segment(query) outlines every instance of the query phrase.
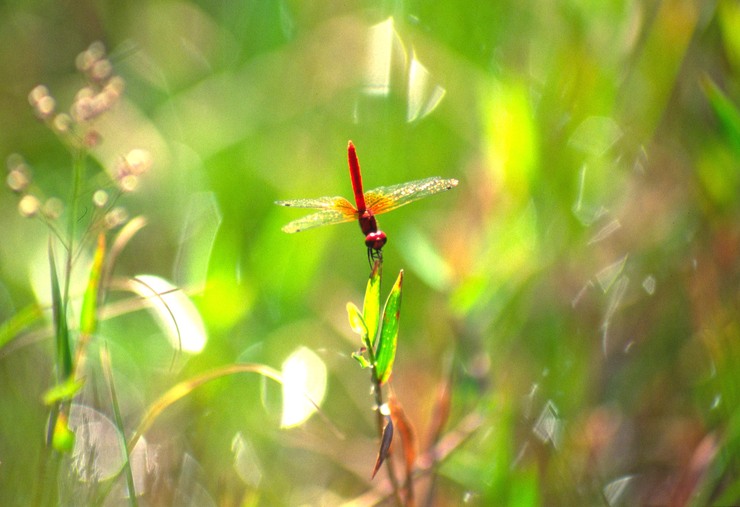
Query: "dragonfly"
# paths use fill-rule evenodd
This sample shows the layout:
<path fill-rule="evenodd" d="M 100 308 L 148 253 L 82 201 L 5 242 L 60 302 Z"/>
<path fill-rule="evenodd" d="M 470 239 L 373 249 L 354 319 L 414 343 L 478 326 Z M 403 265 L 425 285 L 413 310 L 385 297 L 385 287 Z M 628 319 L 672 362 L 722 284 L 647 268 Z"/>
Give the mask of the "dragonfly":
<path fill-rule="evenodd" d="M 293 221 L 284 226 L 282 230 L 288 233 L 294 233 L 320 226 L 354 221 L 358 221 L 361 230 L 365 238 L 369 261 L 382 260 L 382 249 L 388 240 L 386 234 L 378 228 L 376 215 L 388 212 L 427 196 L 451 189 L 458 185 L 458 179 L 444 179 L 437 176 L 390 186 L 379 187 L 363 193 L 362 177 L 356 149 L 350 140 L 348 146 L 348 155 L 349 171 L 354 195 L 355 205 L 342 196 L 275 201 L 279 205 L 289 207 L 315 209 L 319 211 Z"/>

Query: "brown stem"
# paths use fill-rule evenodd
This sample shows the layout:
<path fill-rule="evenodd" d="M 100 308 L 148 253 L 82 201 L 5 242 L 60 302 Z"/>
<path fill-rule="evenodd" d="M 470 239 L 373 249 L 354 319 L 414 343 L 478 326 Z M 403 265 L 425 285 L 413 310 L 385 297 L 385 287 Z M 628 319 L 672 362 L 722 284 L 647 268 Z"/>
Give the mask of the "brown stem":
<path fill-rule="evenodd" d="M 375 369 L 371 369 L 371 376 L 374 388 L 376 411 L 376 419 L 379 438 L 382 441 L 384 426 L 384 416 L 381 410 L 384 404 L 381 385 L 379 380 L 376 375 Z M 393 493 L 396 503 L 399 507 L 404 505 L 400 490 L 400 485 L 396 476 L 392 458 L 392 451 L 389 450 L 387 458 L 385 459 L 386 469 L 388 473 L 388 477 L 393 489 Z"/>

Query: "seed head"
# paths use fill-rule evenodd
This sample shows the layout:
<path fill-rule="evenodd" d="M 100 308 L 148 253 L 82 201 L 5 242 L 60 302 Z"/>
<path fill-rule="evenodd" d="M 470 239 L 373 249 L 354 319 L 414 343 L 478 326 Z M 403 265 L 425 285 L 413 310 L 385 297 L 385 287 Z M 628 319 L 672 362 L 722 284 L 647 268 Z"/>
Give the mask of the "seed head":
<path fill-rule="evenodd" d="M 119 186 L 123 192 L 133 192 L 138 186 L 138 177 L 132 174 L 129 174 L 119 179 Z"/>
<path fill-rule="evenodd" d="M 138 176 L 147 172 L 150 168 L 153 162 L 151 154 L 146 150 L 138 148 L 132 150 L 126 155 L 125 160 L 126 164 L 129 168 L 131 173 Z"/>
<path fill-rule="evenodd" d="M 21 193 L 26 190 L 30 182 L 30 177 L 27 171 L 20 169 L 14 169 L 8 173 L 6 180 L 7 185 L 12 191 L 17 193 Z"/>
<path fill-rule="evenodd" d="M 103 82 L 110 77 L 112 70 L 112 65 L 108 59 L 102 59 L 95 62 L 91 67 L 88 73 L 93 81 L 98 82 Z"/>
<path fill-rule="evenodd" d="M 21 216 L 28 218 L 35 216 L 38 212 L 40 207 L 40 202 L 35 196 L 28 194 L 21 198 L 18 204 L 18 210 Z"/>
<path fill-rule="evenodd" d="M 54 98 L 49 93 L 47 88 L 43 85 L 38 85 L 30 92 L 28 98 L 31 105 L 34 109 L 36 115 L 41 119 L 45 120 L 51 117 L 55 110 L 56 102 Z"/>
<path fill-rule="evenodd" d="M 25 159 L 21 155 L 17 153 L 11 153 L 6 160 L 6 165 L 9 172 L 19 168 L 18 167 L 22 165 L 26 165 Z"/>
<path fill-rule="evenodd" d="M 109 197 L 108 193 L 104 190 L 100 189 L 93 194 L 93 204 L 98 208 L 102 208 L 108 203 Z"/>
<path fill-rule="evenodd" d="M 53 127 L 57 132 L 61 134 L 65 134 L 69 132 L 73 124 L 72 118 L 69 114 L 61 113 L 56 115 L 52 123 Z"/>
<path fill-rule="evenodd" d="M 84 145 L 88 148 L 93 148 L 99 145 L 102 140 L 102 137 L 98 131 L 94 129 L 89 129 L 85 134 L 83 140 Z"/>
<path fill-rule="evenodd" d="M 116 179 L 121 189 L 125 192 L 132 192 L 138 185 L 138 178 L 149 170 L 153 162 L 151 155 L 147 150 L 137 148 L 130 151 L 126 156 L 121 158 L 118 163 L 116 169 Z"/>
<path fill-rule="evenodd" d="M 99 40 L 91 44 L 87 49 L 79 54 L 76 59 L 76 66 L 81 72 L 90 73 L 91 70 L 97 62 L 105 57 L 105 47 Z"/>
<path fill-rule="evenodd" d="M 61 199 L 55 197 L 51 197 L 44 202 L 42 211 L 44 215 L 48 218 L 52 220 L 56 220 L 60 217 L 64 210 L 64 205 Z"/>
<path fill-rule="evenodd" d="M 112 229 L 122 224 L 128 219 L 128 215 L 126 211 L 123 207 L 115 207 L 109 212 L 105 216 L 105 224 L 108 229 Z"/>

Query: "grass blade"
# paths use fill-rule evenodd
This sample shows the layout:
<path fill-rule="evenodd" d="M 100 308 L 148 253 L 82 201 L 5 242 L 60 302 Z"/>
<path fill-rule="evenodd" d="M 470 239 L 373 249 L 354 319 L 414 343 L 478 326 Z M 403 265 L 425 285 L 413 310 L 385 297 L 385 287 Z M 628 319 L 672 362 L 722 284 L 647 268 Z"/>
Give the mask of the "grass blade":
<path fill-rule="evenodd" d="M 282 385 L 283 381 L 282 375 L 276 370 L 266 365 L 250 363 L 242 363 L 224 366 L 208 371 L 190 379 L 181 382 L 172 387 L 150 405 L 133 436 L 129 439 L 128 448 L 133 449 L 141 436 L 148 430 L 163 411 L 190 393 L 199 386 L 216 379 L 239 373 L 256 373 L 273 380 Z M 338 438 L 343 439 L 343 434 L 331 422 L 325 415 L 316 402 L 306 393 L 307 400 L 314 405 L 318 413 L 329 426 Z"/>
<path fill-rule="evenodd" d="M 84 384 L 84 379 L 77 379 L 70 377 L 63 382 L 57 384 L 45 392 L 43 399 L 44 405 L 51 405 L 57 402 L 71 400 L 82 388 Z"/>
<path fill-rule="evenodd" d="M 107 345 L 100 349 L 100 357 L 103 373 L 109 390 L 115 423 L 118 429 L 124 451 L 123 462 L 123 470 L 125 474 L 128 491 L 129 505 L 135 507 L 138 505 L 135 485 L 129 457 L 132 449 L 127 446 L 125 435 L 125 426 L 122 418 L 113 376 L 110 356 Z"/>
<path fill-rule="evenodd" d="M 54 256 L 53 246 L 50 238 L 48 252 L 50 267 L 52 298 L 53 318 L 55 331 L 57 354 L 57 363 L 58 379 L 61 384 L 70 374 L 72 370 L 71 350 L 66 315 L 66 305 L 62 299 L 57 271 Z"/>
<path fill-rule="evenodd" d="M 737 152 L 740 152 L 740 111 L 730 98 L 728 98 L 725 94 L 709 76 L 704 76 L 701 82 L 703 90 L 720 122 L 727 138 L 731 143 Z"/>
<path fill-rule="evenodd" d="M 98 237 L 98 241 L 91 268 L 87 287 L 84 294 L 81 312 L 80 331 L 82 335 L 92 335 L 96 331 L 98 320 L 98 309 L 100 301 L 100 287 L 101 277 L 106 250 L 105 234 L 100 233 Z"/>
<path fill-rule="evenodd" d="M 40 319 L 42 315 L 42 311 L 40 306 L 36 304 L 32 304 L 15 314 L 0 325 L 0 350 L 7 344 L 19 335 L 21 331 L 36 321 Z"/>

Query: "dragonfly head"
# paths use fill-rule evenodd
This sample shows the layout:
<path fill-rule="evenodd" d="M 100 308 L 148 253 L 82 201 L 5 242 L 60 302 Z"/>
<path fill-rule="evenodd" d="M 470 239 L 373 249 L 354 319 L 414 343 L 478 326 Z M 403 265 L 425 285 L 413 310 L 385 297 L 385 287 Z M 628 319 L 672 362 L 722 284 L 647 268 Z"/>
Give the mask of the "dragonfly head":
<path fill-rule="evenodd" d="M 365 239 L 365 243 L 368 248 L 376 251 L 380 251 L 387 241 L 387 238 L 385 233 L 379 230 L 368 233 Z"/>

